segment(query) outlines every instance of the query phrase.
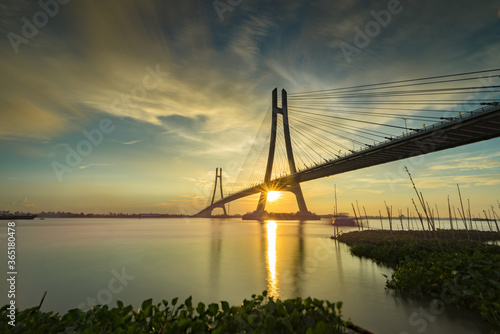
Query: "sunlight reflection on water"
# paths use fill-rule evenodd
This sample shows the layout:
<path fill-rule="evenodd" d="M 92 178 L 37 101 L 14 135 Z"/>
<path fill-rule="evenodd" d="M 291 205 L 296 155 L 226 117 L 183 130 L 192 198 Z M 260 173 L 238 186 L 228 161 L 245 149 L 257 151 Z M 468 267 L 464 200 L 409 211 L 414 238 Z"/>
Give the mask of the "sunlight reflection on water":
<path fill-rule="evenodd" d="M 277 225 L 275 221 L 267 221 L 266 225 L 267 233 L 267 258 L 268 280 L 268 289 L 269 295 L 278 298 L 280 297 L 279 290 L 279 284 L 276 269 L 277 256 L 276 251 L 276 245 Z"/>

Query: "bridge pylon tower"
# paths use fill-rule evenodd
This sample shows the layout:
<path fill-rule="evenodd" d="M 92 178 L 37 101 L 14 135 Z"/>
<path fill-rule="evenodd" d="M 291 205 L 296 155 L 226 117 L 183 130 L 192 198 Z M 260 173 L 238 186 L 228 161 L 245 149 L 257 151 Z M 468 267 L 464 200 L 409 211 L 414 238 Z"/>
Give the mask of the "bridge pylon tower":
<path fill-rule="evenodd" d="M 296 198 L 300 214 L 310 214 L 307 208 L 301 188 L 300 183 L 293 180 L 279 189 L 272 189 L 270 188 L 273 165 L 274 160 L 277 130 L 277 122 L 278 114 L 282 115 L 283 121 L 283 127 L 287 158 L 290 174 L 292 175 L 297 172 L 292 147 L 288 117 L 287 102 L 287 93 L 285 89 L 282 89 L 282 101 L 281 108 L 278 107 L 277 98 L 277 87 L 272 92 L 272 115 L 271 134 L 267 165 L 264 181 L 264 186 L 261 191 L 259 200 L 256 211 L 252 214 L 259 216 L 264 214 L 267 201 L 267 192 L 272 190 L 277 191 L 288 191 L 293 193 L 296 197 Z"/>
<path fill-rule="evenodd" d="M 220 195 L 222 200 L 224 198 L 223 194 L 222 181 L 222 168 L 216 168 L 215 180 L 214 189 L 212 196 L 211 205 L 213 205 L 215 200 L 215 196 L 217 191 L 217 186 L 219 183 Z M 219 204 L 221 205 L 216 205 L 214 208 L 218 207 L 223 209 L 225 215 L 227 216 L 227 212 L 224 204 Z"/>

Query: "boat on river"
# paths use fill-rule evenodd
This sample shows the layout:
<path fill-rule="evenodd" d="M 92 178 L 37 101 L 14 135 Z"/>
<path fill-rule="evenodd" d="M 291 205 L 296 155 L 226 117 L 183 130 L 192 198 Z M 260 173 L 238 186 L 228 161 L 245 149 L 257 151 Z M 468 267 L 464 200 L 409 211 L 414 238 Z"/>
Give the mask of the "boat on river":
<path fill-rule="evenodd" d="M 346 213 L 338 213 L 337 208 L 338 208 L 337 203 L 337 196 L 336 185 L 334 185 L 335 202 L 334 205 L 334 214 L 332 217 L 332 223 L 335 227 L 342 226 L 348 226 L 357 227 L 359 226 L 356 218 L 350 216 Z"/>
<path fill-rule="evenodd" d="M 356 219 L 347 215 L 343 214 L 337 214 L 339 215 L 334 215 L 332 218 L 332 224 L 336 226 L 347 226 L 358 227 L 358 224 Z"/>

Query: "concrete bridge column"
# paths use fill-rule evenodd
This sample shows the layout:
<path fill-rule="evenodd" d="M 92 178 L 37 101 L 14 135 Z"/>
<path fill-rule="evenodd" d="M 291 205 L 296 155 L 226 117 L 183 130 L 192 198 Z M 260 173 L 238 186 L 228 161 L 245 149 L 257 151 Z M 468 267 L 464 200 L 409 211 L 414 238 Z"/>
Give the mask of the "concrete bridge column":
<path fill-rule="evenodd" d="M 264 183 L 267 186 L 270 184 L 274 159 L 277 130 L 277 115 L 281 114 L 283 118 L 285 143 L 290 174 L 296 173 L 296 169 L 292 147 L 290 133 L 287 106 L 287 94 L 286 90 L 282 89 L 282 106 L 280 109 L 277 104 L 277 88 L 275 88 L 272 93 L 272 117 L 271 132 L 270 145 Z M 290 191 L 295 194 L 300 212 L 308 212 L 304 197 L 299 183 L 293 183 L 289 189 L 275 189 L 277 190 Z M 267 195 L 268 187 L 261 192 L 261 193 L 257 207 L 256 213 L 260 214 L 264 212 L 267 201 Z"/>

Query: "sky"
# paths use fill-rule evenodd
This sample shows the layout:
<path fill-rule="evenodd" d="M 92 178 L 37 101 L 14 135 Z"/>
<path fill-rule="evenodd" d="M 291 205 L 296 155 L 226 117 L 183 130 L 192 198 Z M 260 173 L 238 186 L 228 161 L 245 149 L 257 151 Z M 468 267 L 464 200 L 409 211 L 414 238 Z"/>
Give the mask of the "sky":
<path fill-rule="evenodd" d="M 196 213 L 207 203 L 217 167 L 223 167 L 225 192 L 233 192 L 242 186 L 241 174 L 259 128 L 270 126 L 264 121 L 274 87 L 284 88 L 290 93 L 497 68 L 500 49 L 500 1 L 432 1 L 428 0 L 376 1 L 248 1 L 238 0 L 204 1 L 109 1 L 49 0 L 45 1 L 5 0 L 0 5 L 0 155 L 0 210 L 39 212 L 43 211 L 156 213 Z M 417 185 L 432 206 L 437 205 L 443 217 L 447 208 L 447 196 L 458 207 L 457 182 L 475 214 L 498 205 L 500 185 L 500 139 L 487 141 L 426 155 L 419 160 L 405 160 L 304 183 L 302 187 L 309 209 L 319 214 L 332 213 L 336 185 L 340 211 L 350 212 L 352 203 L 358 202 L 371 215 L 385 210 L 384 200 L 397 211 L 411 207 L 415 195 L 403 167 L 408 166 Z M 346 51 L 346 45 L 355 46 L 357 29 L 362 29 L 382 11 L 390 14 L 377 34 L 354 52 Z M 297 211 L 293 196 L 289 192 L 268 206 L 269 211 Z M 244 213 L 255 209 L 258 197 L 252 196 L 230 204 L 230 213 Z"/>

